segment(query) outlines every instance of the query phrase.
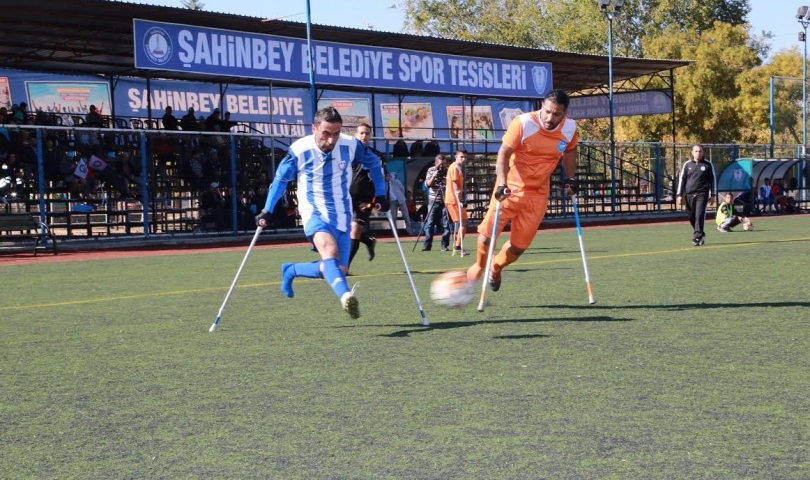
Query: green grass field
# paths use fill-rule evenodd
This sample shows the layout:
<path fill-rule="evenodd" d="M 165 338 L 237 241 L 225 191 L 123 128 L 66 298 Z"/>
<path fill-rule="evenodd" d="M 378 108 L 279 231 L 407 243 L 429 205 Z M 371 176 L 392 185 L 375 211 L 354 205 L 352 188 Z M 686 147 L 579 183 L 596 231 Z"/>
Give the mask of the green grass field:
<path fill-rule="evenodd" d="M 258 248 L 252 254 L 215 333 L 207 333 L 244 254 L 244 249 L 103 260 L 50 262 L 0 266 L 0 479 L 707 479 L 810 479 L 810 339 L 808 335 L 810 223 L 807 216 L 756 219 L 756 231 L 719 234 L 709 222 L 707 245 L 695 248 L 687 223 L 584 229 L 584 239 L 598 305 L 589 306 L 575 230 L 542 231 L 520 261 L 504 272 L 502 291 L 488 294 L 487 312 L 477 313 L 475 302 L 461 309 L 438 308 L 429 298 L 429 282 L 441 271 L 467 267 L 472 261 L 436 251 L 411 253 L 413 238 L 403 244 L 431 325 L 424 328 L 395 243 L 380 242 L 376 261 L 368 263 L 362 249 L 352 266 L 363 317 L 349 320 L 323 280 L 297 280 L 294 300 L 279 293 L 280 262 L 316 258 L 306 247 Z"/>

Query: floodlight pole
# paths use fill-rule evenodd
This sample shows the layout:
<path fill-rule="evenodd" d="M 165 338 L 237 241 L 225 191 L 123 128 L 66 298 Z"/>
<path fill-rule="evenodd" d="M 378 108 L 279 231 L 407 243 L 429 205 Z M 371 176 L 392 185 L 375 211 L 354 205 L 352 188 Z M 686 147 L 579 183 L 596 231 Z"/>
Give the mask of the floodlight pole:
<path fill-rule="evenodd" d="M 803 86 L 802 90 L 803 94 L 802 103 L 802 120 L 803 128 L 802 147 L 803 153 L 806 148 L 807 142 L 807 29 L 810 24 L 810 9 L 806 6 L 800 6 L 796 16 L 797 20 L 801 25 L 804 31 L 799 34 L 800 39 L 803 43 L 804 48 L 803 55 Z"/>
<path fill-rule="evenodd" d="M 313 115 L 312 120 L 314 123 L 314 117 L 317 110 L 317 98 L 315 82 L 314 61 L 314 53 L 312 45 L 311 24 L 311 14 L 310 1 L 306 0 L 306 22 L 307 44 L 307 48 L 309 64 L 309 72 L 310 90 L 312 106 L 311 105 Z"/>
<path fill-rule="evenodd" d="M 609 130 L 610 152 L 611 186 L 611 210 L 615 212 L 616 208 L 616 151 L 615 132 L 614 109 L 613 80 L 613 18 L 623 3 L 623 0 L 600 0 L 599 4 L 600 8 L 605 15 L 608 21 L 608 81 L 609 103 Z M 608 8 L 612 2 L 612 8 Z"/>

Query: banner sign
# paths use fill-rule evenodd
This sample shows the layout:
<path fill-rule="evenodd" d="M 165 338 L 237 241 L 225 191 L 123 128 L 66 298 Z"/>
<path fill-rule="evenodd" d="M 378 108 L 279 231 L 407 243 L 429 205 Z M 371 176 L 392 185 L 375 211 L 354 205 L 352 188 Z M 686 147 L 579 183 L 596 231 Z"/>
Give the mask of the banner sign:
<path fill-rule="evenodd" d="M 668 91 L 651 90 L 653 91 L 645 91 L 614 93 L 613 97 L 614 105 L 614 117 L 621 116 L 672 113 L 672 99 Z M 567 115 L 574 119 L 601 118 L 610 116 L 609 96 L 605 95 L 591 95 L 571 97 Z"/>
<path fill-rule="evenodd" d="M 541 98 L 552 88 L 552 63 L 517 61 L 450 55 L 427 52 L 318 41 L 313 41 L 315 81 L 319 84 L 339 85 L 380 89 L 406 90 L 499 97 Z M 135 68 L 282 81 L 309 84 L 309 65 L 306 39 L 133 19 Z"/>

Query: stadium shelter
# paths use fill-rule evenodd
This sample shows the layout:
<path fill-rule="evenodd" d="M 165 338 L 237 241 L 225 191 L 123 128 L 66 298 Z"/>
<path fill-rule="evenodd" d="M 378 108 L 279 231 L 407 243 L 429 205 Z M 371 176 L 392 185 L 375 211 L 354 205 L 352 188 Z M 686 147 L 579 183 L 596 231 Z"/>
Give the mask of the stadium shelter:
<path fill-rule="evenodd" d="M 16 76 L 37 74 L 91 76 L 108 85 L 112 92 L 110 109 L 111 117 L 108 127 L 127 128 L 132 124 L 119 117 L 147 117 L 146 128 L 159 128 L 153 109 L 159 118 L 163 109 L 152 104 L 152 86 L 161 82 L 203 83 L 221 94 L 229 88 L 263 88 L 274 98 L 275 89 L 307 89 L 310 83 L 282 78 L 258 78 L 217 71 L 202 73 L 177 69 L 136 68 L 136 55 L 144 49 L 136 37 L 136 23 L 153 22 L 248 34 L 284 37 L 299 42 L 307 37 L 306 24 L 302 23 L 171 7 L 160 7 L 109 0 L 29 0 L 6 4 L 0 20 L 4 40 L 0 44 L 0 69 L 16 72 Z M 470 57 L 487 62 L 519 62 L 551 65 L 551 85 L 571 93 L 572 97 L 604 93 L 608 91 L 609 62 L 606 56 L 445 39 L 415 35 L 321 25 L 311 25 L 312 42 L 332 42 L 360 48 L 396 49 L 436 56 Z M 472 94 L 386 86 L 331 83 L 317 76 L 315 98 L 320 99 L 324 92 L 344 92 L 370 96 L 370 121 L 378 135 L 382 130 L 375 96 L 398 106 L 401 121 L 403 99 L 419 96 L 432 98 L 447 105 L 451 101 L 472 113 L 475 104 L 505 100 L 488 92 Z M 648 85 L 665 86 L 654 91 L 668 96 L 668 105 L 674 103 L 673 85 L 676 68 L 688 65 L 689 61 L 627 58 L 613 56 L 612 67 L 615 93 L 652 91 Z M 130 85 L 134 81 L 145 82 L 146 100 L 140 114 L 126 114 L 128 105 L 116 105 L 116 87 L 125 92 L 121 85 Z M 541 95 L 504 99 L 523 103 L 528 108 L 536 107 Z M 233 225 L 236 232 L 236 194 L 232 192 Z M 311 120 L 311 112 L 309 118 L 300 117 L 301 131 Z M 157 232 L 146 224 L 148 215 L 144 215 L 144 231 Z M 154 197 L 157 189 L 152 181 L 148 195 Z M 143 198 L 147 198 L 146 182 L 142 182 Z M 672 116 L 674 141 L 674 113 L 671 108 L 666 112 Z M 452 138 L 433 134 L 431 138 Z M 479 183 L 482 192 L 487 189 L 484 183 Z M 233 176 L 228 183 L 237 185 Z"/>
<path fill-rule="evenodd" d="M 306 37 L 306 24 L 281 20 L 264 21 L 260 18 L 170 7 L 160 7 L 108 0 L 30 0 L 6 4 L 0 22 L 4 40 L 0 46 L 0 68 L 16 69 L 54 73 L 99 75 L 108 78 L 113 88 L 120 77 L 157 78 L 201 81 L 224 84 L 243 84 L 268 85 L 264 80 L 224 75 L 203 75 L 179 71 L 152 71 L 135 68 L 134 59 L 133 20 L 139 19 L 262 34 L 269 34 L 300 39 Z M 604 56 L 443 39 L 432 37 L 320 25 L 312 25 L 311 33 L 312 40 L 392 48 L 399 48 L 432 53 L 518 61 L 547 62 L 553 65 L 553 85 L 570 93 L 606 91 L 608 80 L 608 59 Z M 612 71 L 616 92 L 645 89 L 632 80 L 646 76 L 659 76 L 668 87 L 671 99 L 674 69 L 688 65 L 689 61 L 634 59 L 614 56 Z M 318 83 L 317 88 L 337 88 L 348 91 L 369 89 L 343 85 L 339 86 Z M 273 81 L 277 86 L 294 86 L 288 82 Z"/>
<path fill-rule="evenodd" d="M 756 188 L 763 184 L 766 178 L 770 179 L 783 178 L 788 185 L 793 181 L 798 185 L 802 178 L 806 178 L 807 172 L 803 170 L 805 161 L 797 158 L 791 159 L 772 159 L 740 158 L 726 165 L 718 176 L 718 192 L 737 192 L 748 191 Z"/>

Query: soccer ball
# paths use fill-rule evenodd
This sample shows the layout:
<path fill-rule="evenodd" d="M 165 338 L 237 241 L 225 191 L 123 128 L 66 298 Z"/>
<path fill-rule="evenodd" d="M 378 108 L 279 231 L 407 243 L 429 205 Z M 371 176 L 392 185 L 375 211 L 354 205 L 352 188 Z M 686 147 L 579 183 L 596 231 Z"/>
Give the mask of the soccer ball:
<path fill-rule="evenodd" d="M 468 281 L 466 272 L 462 270 L 455 270 L 442 273 L 431 283 L 430 294 L 433 301 L 440 305 L 447 307 L 460 307 L 466 305 L 473 299 L 474 293 L 474 284 Z"/>
<path fill-rule="evenodd" d="M 743 229 L 746 231 L 752 231 L 754 228 L 753 223 L 749 220 L 747 220 L 747 221 L 743 223 Z"/>

